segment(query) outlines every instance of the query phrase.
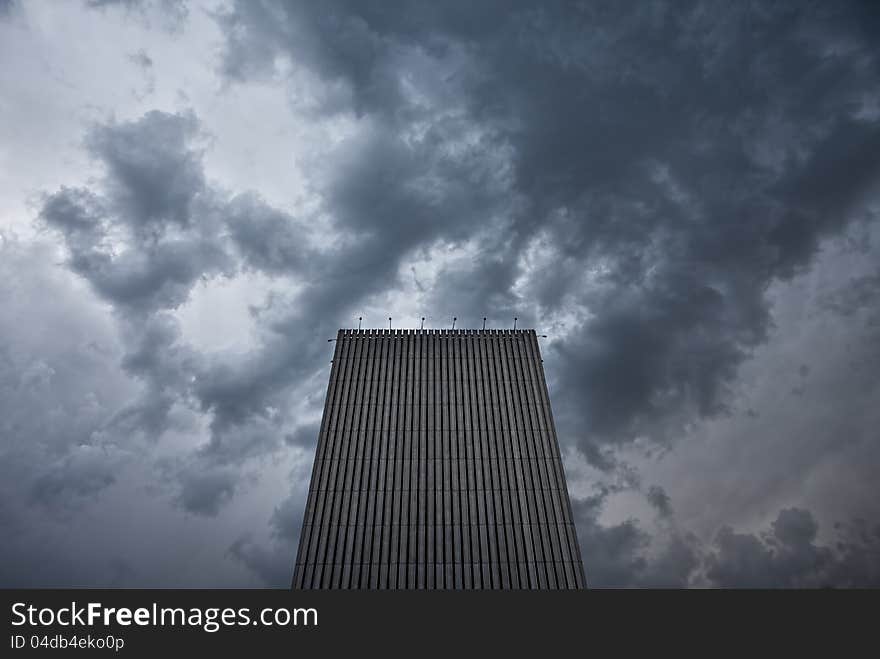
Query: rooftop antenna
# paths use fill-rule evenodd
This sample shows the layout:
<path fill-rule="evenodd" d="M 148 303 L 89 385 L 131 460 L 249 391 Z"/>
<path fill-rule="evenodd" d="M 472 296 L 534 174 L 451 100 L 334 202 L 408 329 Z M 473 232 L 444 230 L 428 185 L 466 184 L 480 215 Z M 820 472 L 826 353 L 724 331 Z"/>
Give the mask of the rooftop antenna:
<path fill-rule="evenodd" d="M 485 316 L 483 319 L 483 324 L 482 328 L 485 332 L 486 326 L 486 322 L 487 318 Z"/>
<path fill-rule="evenodd" d="M 513 329 L 516 330 L 517 323 L 518 319 L 516 316 L 514 319 L 514 325 Z"/>
<path fill-rule="evenodd" d="M 454 317 L 453 320 L 452 327 L 453 331 L 455 328 L 455 324 L 457 320 L 457 317 Z"/>
<path fill-rule="evenodd" d="M 389 317 L 389 332 L 391 329 L 391 323 L 392 319 L 393 318 Z"/>
<path fill-rule="evenodd" d="M 421 324 L 420 329 L 424 330 L 424 325 L 425 317 L 422 317 L 421 320 Z"/>
<path fill-rule="evenodd" d="M 358 331 L 359 330 L 361 330 L 362 321 L 362 317 L 359 317 Z"/>

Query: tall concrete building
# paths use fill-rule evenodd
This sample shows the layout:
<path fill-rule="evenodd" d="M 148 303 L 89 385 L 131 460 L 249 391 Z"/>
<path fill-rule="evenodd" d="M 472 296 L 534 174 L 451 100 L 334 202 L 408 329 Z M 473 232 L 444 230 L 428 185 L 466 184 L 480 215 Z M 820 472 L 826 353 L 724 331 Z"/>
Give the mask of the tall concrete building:
<path fill-rule="evenodd" d="M 337 338 L 293 579 L 295 589 L 579 589 L 586 585 L 536 334 L 533 330 L 463 330 L 340 330 Z"/>

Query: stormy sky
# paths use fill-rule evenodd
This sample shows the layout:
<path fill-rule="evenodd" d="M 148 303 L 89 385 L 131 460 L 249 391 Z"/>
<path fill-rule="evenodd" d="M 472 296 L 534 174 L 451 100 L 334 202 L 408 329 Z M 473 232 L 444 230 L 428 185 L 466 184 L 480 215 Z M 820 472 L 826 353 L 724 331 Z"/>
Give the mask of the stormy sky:
<path fill-rule="evenodd" d="M 364 1 L 0 0 L 0 586 L 289 586 L 336 328 L 363 326 L 430 327 L 512 327 L 538 329 L 589 584 L 593 586 L 880 586 L 880 6 L 871 2 L 668 2 Z"/>

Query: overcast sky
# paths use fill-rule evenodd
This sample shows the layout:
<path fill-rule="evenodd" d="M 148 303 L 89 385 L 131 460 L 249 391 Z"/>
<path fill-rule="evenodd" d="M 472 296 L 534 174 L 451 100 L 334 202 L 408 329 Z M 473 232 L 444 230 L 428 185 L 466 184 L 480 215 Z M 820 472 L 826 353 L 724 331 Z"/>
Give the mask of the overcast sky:
<path fill-rule="evenodd" d="M 363 324 L 440 327 L 513 326 L 538 329 L 590 586 L 880 586 L 880 6 L 875 2 L 740 2 L 286 1 L 0 1 L 0 586 L 289 586 L 336 328 Z"/>

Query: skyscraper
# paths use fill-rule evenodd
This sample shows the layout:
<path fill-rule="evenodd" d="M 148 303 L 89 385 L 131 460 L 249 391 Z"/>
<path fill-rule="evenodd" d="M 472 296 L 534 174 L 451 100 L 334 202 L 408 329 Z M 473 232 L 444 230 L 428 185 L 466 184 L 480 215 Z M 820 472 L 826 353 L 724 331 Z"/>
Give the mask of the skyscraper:
<path fill-rule="evenodd" d="M 536 334 L 531 330 L 342 330 L 338 332 L 293 579 L 293 588 L 416 589 L 577 589 L 586 585 Z"/>

